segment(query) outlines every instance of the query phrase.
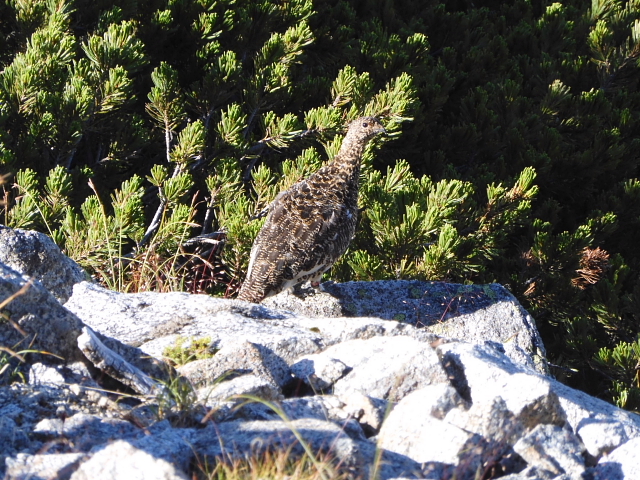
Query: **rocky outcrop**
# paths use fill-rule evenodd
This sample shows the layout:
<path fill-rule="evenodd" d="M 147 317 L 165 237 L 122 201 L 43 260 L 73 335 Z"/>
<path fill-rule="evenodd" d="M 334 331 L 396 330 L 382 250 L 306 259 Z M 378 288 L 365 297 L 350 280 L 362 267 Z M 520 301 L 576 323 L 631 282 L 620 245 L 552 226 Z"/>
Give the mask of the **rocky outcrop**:
<path fill-rule="evenodd" d="M 382 282 L 353 282 L 326 287 L 326 292 L 302 299 L 286 293 L 271 297 L 260 305 L 237 301 L 179 293 L 160 294 L 151 292 L 123 295 L 87 282 L 76 283 L 73 295 L 65 306 L 96 331 L 139 348 L 157 358 L 178 337 L 207 337 L 212 339 L 212 346 L 219 348 L 239 339 L 254 342 L 269 348 L 287 360 L 292 360 L 302 355 L 314 353 L 340 342 L 376 336 L 411 336 L 421 341 L 432 341 L 440 336 L 481 344 L 492 342 L 517 363 L 525 363 L 542 373 L 546 372 L 544 348 L 533 319 L 501 285 L 472 286 L 412 281 L 386 281 Z M 338 316 L 340 303 L 360 305 L 370 298 L 376 308 L 369 310 L 353 310 L 368 316 Z M 360 298 L 357 304 L 351 301 L 355 295 Z"/>
<path fill-rule="evenodd" d="M 1 311 L 0 342 L 14 351 L 30 348 L 54 354 L 29 355 L 28 381 L 9 384 L 18 360 L 4 352 L 0 405 L 0 459 L 7 479 L 38 478 L 189 478 L 204 459 L 235 458 L 281 448 L 291 456 L 304 455 L 306 448 L 331 455 L 345 472 L 355 477 L 404 478 L 609 479 L 638 478 L 637 453 L 640 449 L 640 417 L 561 384 L 546 374 L 542 345 L 532 317 L 501 286 L 465 286 L 424 282 L 361 282 L 325 285 L 325 292 L 302 299 L 285 293 L 269 299 L 262 305 L 189 294 L 113 293 L 71 274 L 55 286 L 61 292 L 74 292 L 64 305 L 65 295 L 52 295 L 45 280 L 52 276 L 26 267 L 22 272 L 14 269 L 0 263 L 0 302 L 19 292 Z M 208 338 L 211 356 L 172 369 L 162 360 L 165 349 L 179 338 Z M 61 258 L 48 246 L 33 254 L 42 259 Z M 13 231 L 16 238 L 29 238 L 28 232 Z"/>
<path fill-rule="evenodd" d="M 484 285 L 464 285 L 436 282 L 408 281 L 399 280 L 379 282 L 350 282 L 342 284 L 328 282 L 322 285 L 323 293 L 305 297 L 283 294 L 268 298 L 262 304 L 273 308 L 291 311 L 304 316 L 324 318 L 329 317 L 374 317 L 412 325 L 441 336 L 472 343 L 500 342 L 506 353 L 518 363 L 533 361 L 536 368 L 545 373 L 544 360 L 546 353 L 533 319 L 504 287 L 498 284 Z"/>
<path fill-rule="evenodd" d="M 8 228 L 0 225 L 0 262 L 14 270 L 38 280 L 55 298 L 64 303 L 71 296 L 73 285 L 88 278 L 83 269 L 75 262 L 64 255 L 53 241 L 46 235 L 39 232 Z"/>

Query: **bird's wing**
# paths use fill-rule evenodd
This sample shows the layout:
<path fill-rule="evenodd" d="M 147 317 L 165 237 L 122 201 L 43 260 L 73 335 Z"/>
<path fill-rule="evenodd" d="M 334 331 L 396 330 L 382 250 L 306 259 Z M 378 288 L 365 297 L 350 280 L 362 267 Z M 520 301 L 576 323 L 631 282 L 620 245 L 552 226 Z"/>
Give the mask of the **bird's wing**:
<path fill-rule="evenodd" d="M 251 253 L 255 259 L 254 264 L 269 265 L 272 271 L 269 276 L 273 278 L 280 277 L 293 280 L 300 272 L 308 272 L 327 261 L 331 256 L 331 249 L 340 225 L 346 214 L 343 208 L 330 203 L 309 201 L 313 194 L 300 188 L 295 188 L 284 193 L 274 204 L 269 216 L 254 245 L 256 251 Z"/>

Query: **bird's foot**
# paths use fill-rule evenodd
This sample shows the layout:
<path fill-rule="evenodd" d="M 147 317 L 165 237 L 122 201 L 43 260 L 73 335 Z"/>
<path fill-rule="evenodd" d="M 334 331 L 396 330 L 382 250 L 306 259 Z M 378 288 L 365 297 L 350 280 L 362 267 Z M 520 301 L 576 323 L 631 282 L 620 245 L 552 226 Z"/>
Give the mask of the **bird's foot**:
<path fill-rule="evenodd" d="M 302 299 L 316 295 L 317 293 L 324 292 L 324 288 L 320 282 L 304 282 L 306 283 L 299 284 L 292 289 L 292 293 Z"/>
<path fill-rule="evenodd" d="M 324 286 L 328 286 L 334 283 L 335 282 L 328 280 L 330 281 L 322 282 L 311 282 L 311 286 L 315 291 L 315 293 L 326 293 L 327 291 Z"/>
<path fill-rule="evenodd" d="M 335 281 L 331 280 L 327 280 L 327 281 L 320 283 L 317 290 L 320 292 L 330 292 L 330 287 L 336 283 Z"/>

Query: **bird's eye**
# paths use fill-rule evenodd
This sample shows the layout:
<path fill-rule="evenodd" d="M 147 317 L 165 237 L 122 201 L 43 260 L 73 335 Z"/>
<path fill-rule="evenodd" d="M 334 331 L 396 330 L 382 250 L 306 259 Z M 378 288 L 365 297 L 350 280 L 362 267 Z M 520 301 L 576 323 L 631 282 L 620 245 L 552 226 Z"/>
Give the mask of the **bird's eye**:
<path fill-rule="evenodd" d="M 368 122 L 367 124 L 366 122 L 361 125 L 365 128 L 369 127 L 368 126 Z"/>

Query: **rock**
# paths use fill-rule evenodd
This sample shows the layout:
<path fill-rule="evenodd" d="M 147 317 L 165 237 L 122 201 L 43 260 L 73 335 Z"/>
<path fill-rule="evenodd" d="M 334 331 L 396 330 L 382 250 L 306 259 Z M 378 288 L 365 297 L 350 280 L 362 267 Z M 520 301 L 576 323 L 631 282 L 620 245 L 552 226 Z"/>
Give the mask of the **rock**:
<path fill-rule="evenodd" d="M 508 407 L 527 428 L 532 428 L 538 424 L 567 425 L 582 439 L 589 454 L 596 458 L 600 457 L 604 448 L 618 447 L 626 439 L 640 436 L 640 417 L 617 408 L 612 405 L 566 386 L 548 377 L 534 373 L 521 365 L 516 365 L 501 353 L 490 347 L 460 343 L 448 343 L 436 347 L 439 353 L 454 385 L 462 397 L 474 403 L 489 403 L 497 394 L 503 399 Z M 616 425 L 616 437 L 602 438 L 612 431 L 612 422 Z"/>
<path fill-rule="evenodd" d="M 7 468 L 4 480 L 35 480 L 62 479 L 68 479 L 69 477 L 87 455 L 80 453 L 72 453 L 54 454 L 41 454 L 35 455 L 23 454 L 19 454 L 14 458 L 7 459 L 6 464 Z"/>
<path fill-rule="evenodd" d="M 34 363 L 29 370 L 29 384 L 34 385 L 50 384 L 55 385 L 61 385 L 66 381 L 65 377 L 61 371 L 59 366 L 51 366 L 40 363 Z"/>
<path fill-rule="evenodd" d="M 317 355 L 305 358 L 297 362 L 291 366 L 291 372 L 309 386 L 316 392 L 322 392 L 332 387 L 334 383 L 349 372 L 351 368 L 338 359 L 332 358 L 318 353 Z"/>
<path fill-rule="evenodd" d="M 480 435 L 488 440 L 505 443 L 512 445 L 521 437 L 525 430 L 525 426 L 508 407 L 502 397 L 498 396 L 488 403 L 474 403 L 467 409 L 462 405 L 452 405 L 445 413 L 442 417 L 447 423 L 454 425 L 466 431 Z"/>
<path fill-rule="evenodd" d="M 594 476 L 595 480 L 628 480 L 640 478 L 640 437 L 636 437 L 620 446 L 607 455 L 603 456 L 598 463 L 594 470 Z"/>
<path fill-rule="evenodd" d="M 115 441 L 92 455 L 90 459 L 81 464 L 77 471 L 71 476 L 71 480 L 117 480 L 125 478 L 129 480 L 188 480 L 187 476 L 168 462 L 152 455 L 123 441 Z"/>
<path fill-rule="evenodd" d="M 342 395 L 337 398 L 344 404 L 343 410 L 347 413 L 349 417 L 354 418 L 362 426 L 363 432 L 369 436 L 374 435 L 378 433 L 386 416 L 390 412 L 392 405 L 388 402 L 378 398 L 368 396 L 356 391 L 352 391 Z"/>
<path fill-rule="evenodd" d="M 235 405 L 245 402 L 247 398 L 235 400 L 231 397 L 248 395 L 268 401 L 277 401 L 283 399 L 281 390 L 265 379 L 251 374 L 236 377 L 228 380 L 224 380 L 211 386 L 202 387 L 197 390 L 197 398 L 205 405 L 215 407 L 221 404 L 229 402 Z"/>
<path fill-rule="evenodd" d="M 194 385 L 208 384 L 229 373 L 238 374 L 250 373 L 265 380 L 275 386 L 281 388 L 287 385 L 292 379 L 291 371 L 286 362 L 267 347 L 257 344 L 241 340 L 236 342 L 231 342 L 222 348 L 211 358 L 194 361 L 180 369 L 181 373 L 191 380 Z"/>
<path fill-rule="evenodd" d="M 74 285 L 74 294 L 65 306 L 80 317 L 89 326 L 98 332 L 132 346 L 139 347 L 148 354 L 161 358 L 166 347 L 172 345 L 178 336 L 202 338 L 209 337 L 214 347 L 221 348 L 240 339 L 267 347 L 284 359 L 293 359 L 303 354 L 319 351 L 321 336 L 305 328 L 301 328 L 288 321 L 292 314 L 274 311 L 263 306 L 211 297 L 177 292 L 164 294 L 149 292 L 134 294 L 123 294 L 111 291 L 87 282 Z"/>
<path fill-rule="evenodd" d="M 46 235 L 38 232 L 19 229 L 11 229 L 0 225 L 0 262 L 12 269 L 28 277 L 35 279 L 61 303 L 66 302 L 72 293 L 73 285 L 86 279 L 88 276 L 78 264 L 69 258 L 62 254 L 58 246 Z"/>
<path fill-rule="evenodd" d="M 423 327 L 428 331 L 441 336 L 463 340 L 472 343 L 483 343 L 488 341 L 508 344 L 508 355 L 524 360 L 542 373 L 546 372 L 545 349 L 533 319 L 512 295 L 502 285 L 462 285 L 446 283 L 396 280 L 392 281 L 335 283 L 329 282 L 322 284 L 323 292 L 303 299 L 285 292 L 267 299 L 261 304 L 272 308 L 286 310 L 310 317 L 376 317 Z"/>
<path fill-rule="evenodd" d="M 138 393 L 147 394 L 158 393 L 163 389 L 162 385 L 157 381 L 138 368 L 134 363 L 148 363 L 147 372 L 156 366 L 156 378 L 166 378 L 166 372 L 162 372 L 161 368 L 153 363 L 148 361 L 140 352 L 132 363 L 126 360 L 123 356 L 108 348 L 92 330 L 83 326 L 82 333 L 77 340 L 78 346 L 87 359 L 88 359 L 98 368 L 108 374 L 113 378 L 132 388 Z M 129 347 L 129 351 L 136 350 Z"/>
<path fill-rule="evenodd" d="M 375 336 L 409 336 L 427 342 L 435 341 L 438 337 L 424 330 L 396 322 L 370 318 L 313 318 L 297 316 L 289 312 L 278 311 L 259 305 L 243 302 L 183 293 L 170 293 L 162 294 L 150 292 L 126 294 L 111 291 L 87 282 L 82 282 L 74 286 L 74 293 L 65 306 L 95 331 L 130 345 L 138 347 L 150 355 L 161 358 L 166 347 L 172 345 L 177 337 L 211 338 L 212 347 L 221 348 L 240 339 L 264 346 L 289 363 L 306 354 L 319 352 L 325 347 L 351 339 L 368 338 Z"/>
<path fill-rule="evenodd" d="M 133 369 L 140 367 L 156 378 L 162 379 L 167 377 L 167 368 L 162 366 L 155 360 L 150 358 L 141 351 L 104 336 L 90 332 L 79 318 L 65 308 L 38 282 L 29 283 L 23 276 L 0 263 L 0 298 L 5 299 L 18 294 L 4 309 L 11 322 L 0 322 L 0 345 L 25 345 L 32 349 L 43 351 L 38 357 L 43 361 L 51 361 L 51 354 L 58 356 L 56 360 L 71 363 L 79 361 L 87 361 L 87 354 L 100 365 L 106 357 L 98 355 L 89 355 L 96 348 L 86 348 L 84 355 L 78 345 L 78 341 L 86 338 L 90 339 L 83 343 L 85 347 L 100 345 L 100 350 L 103 354 L 111 352 L 123 359 L 122 365 L 130 364 Z M 135 385 L 134 376 L 125 377 L 126 372 L 119 372 L 110 365 L 110 371 L 118 381 L 129 379 L 130 384 Z"/>
<path fill-rule="evenodd" d="M 583 477 L 573 477 L 562 475 L 558 476 L 550 472 L 533 467 L 528 467 L 517 473 L 507 475 L 499 478 L 502 480 L 583 480 Z"/>
<path fill-rule="evenodd" d="M 2 447 L 0 450 L 0 465 L 4 464 L 6 459 L 11 460 L 11 456 L 22 450 L 29 445 L 30 441 L 26 433 L 21 430 L 13 419 L 7 416 L 0 415 L 0 444 Z"/>
<path fill-rule="evenodd" d="M 597 459 L 601 457 L 604 452 L 609 452 L 631 439 L 640 436 L 640 416 L 628 412 L 578 390 L 572 389 L 558 382 L 553 382 L 553 389 L 557 393 L 562 407 L 566 413 L 568 422 L 583 442 L 590 455 Z"/>
<path fill-rule="evenodd" d="M 442 420 L 453 410 L 462 411 L 466 409 L 466 403 L 452 386 L 447 383 L 432 385 L 420 389 L 420 393 L 411 398 L 420 398 L 423 403 L 424 412 L 433 417 Z M 469 427 L 466 423 L 464 427 Z M 470 431 L 472 429 L 465 428 Z"/>
<path fill-rule="evenodd" d="M 330 347 L 319 354 L 304 356 L 299 362 L 321 364 L 328 359 L 337 359 L 349 368 L 349 372 L 334 383 L 334 394 L 341 395 L 356 391 L 378 398 L 398 400 L 417 388 L 435 383 L 447 383 L 447 377 L 434 350 L 430 345 L 411 338 L 399 337 L 376 337 L 364 340 L 351 340 Z M 330 385 L 329 379 L 319 377 L 320 372 L 315 372 L 315 376 Z"/>
<path fill-rule="evenodd" d="M 458 464 L 458 455 L 474 435 L 444 422 L 439 418 L 447 407 L 453 408 L 460 400 L 456 392 L 445 385 L 434 385 L 425 387 L 410 393 L 397 404 L 383 424 L 378 437 L 378 447 L 407 456 L 413 460 L 420 463 L 437 461 L 453 465 Z"/>
<path fill-rule="evenodd" d="M 131 445 L 136 448 L 150 454 L 156 459 L 164 460 L 174 466 L 181 471 L 187 471 L 195 457 L 195 453 L 192 446 L 198 433 L 203 430 L 184 428 L 173 428 L 168 420 L 164 420 L 151 425 L 146 432 L 141 432 L 137 439 L 131 441 Z"/>
<path fill-rule="evenodd" d="M 365 432 L 366 425 L 362 420 L 376 423 L 365 415 L 371 415 L 371 410 L 380 406 L 371 401 L 369 406 L 370 410 L 366 412 L 362 409 L 354 412 L 354 406 L 344 403 L 339 397 L 331 395 L 319 395 L 317 396 L 285 399 L 279 402 L 265 403 L 251 403 L 235 411 L 233 415 L 228 417 L 228 420 L 242 419 L 249 420 L 287 420 L 314 419 L 332 422 L 340 428 L 350 437 L 355 440 L 365 440 L 367 436 Z"/>
<path fill-rule="evenodd" d="M 419 479 L 440 480 L 446 478 L 450 478 L 448 475 L 451 470 L 449 466 L 440 462 L 434 462 L 426 464 L 421 464 L 412 460 L 408 457 L 388 450 L 382 449 L 372 442 L 358 442 L 357 444 L 362 457 L 364 460 L 365 469 L 361 478 L 385 480 L 398 479 Z"/>
<path fill-rule="evenodd" d="M 378 447 L 406 456 L 419 463 L 432 462 L 441 462 L 457 466 L 459 460 L 458 455 L 463 452 L 473 437 L 473 434 L 448 424 L 429 415 L 415 416 L 416 408 L 420 408 L 422 390 L 418 390 L 405 398 L 395 407 L 383 424 L 378 437 Z"/>
<path fill-rule="evenodd" d="M 62 419 L 58 418 L 42 420 L 35 425 L 33 432 L 46 441 L 55 440 L 61 436 L 65 438 L 73 439 L 74 448 L 83 452 L 89 452 L 92 448 L 116 439 L 130 439 L 141 433 L 131 423 L 121 419 L 111 418 L 102 418 L 96 414 L 76 413 L 68 418 Z"/>
<path fill-rule="evenodd" d="M 67 361 L 73 361 L 83 357 L 77 347 L 76 341 L 81 332 L 82 322 L 74 315 L 68 311 L 37 281 L 30 283 L 28 279 L 21 274 L 0 263 L 0 299 L 6 299 L 13 295 L 18 294 L 3 310 L 9 317 L 12 323 L 4 321 L 0 322 L 0 345 L 18 345 L 24 348 L 40 349 L 58 356 Z"/>
<path fill-rule="evenodd" d="M 579 477 L 585 469 L 585 462 L 583 457 L 584 445 L 571 431 L 555 425 L 540 424 L 516 442 L 513 448 L 528 464 L 542 470 L 550 472 L 555 476 L 567 474 Z"/>
<path fill-rule="evenodd" d="M 629 440 L 628 431 L 622 424 L 616 421 L 611 421 L 603 419 L 601 415 L 599 420 L 592 422 L 586 419 L 580 423 L 580 434 L 581 438 L 585 444 L 589 445 L 588 449 L 594 457 L 598 458 L 609 453 L 616 448 Z"/>
<path fill-rule="evenodd" d="M 473 479 L 479 472 L 493 468 L 499 471 L 512 471 L 521 465 L 513 459 L 511 446 L 503 439 L 496 440 L 453 425 L 447 421 L 448 413 L 464 406 L 464 402 L 452 388 L 435 385 L 416 390 L 401 400 L 391 412 L 381 428 L 378 438 L 378 447 L 406 456 L 417 462 L 435 465 L 446 465 L 444 478 Z"/>

